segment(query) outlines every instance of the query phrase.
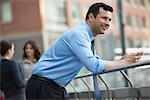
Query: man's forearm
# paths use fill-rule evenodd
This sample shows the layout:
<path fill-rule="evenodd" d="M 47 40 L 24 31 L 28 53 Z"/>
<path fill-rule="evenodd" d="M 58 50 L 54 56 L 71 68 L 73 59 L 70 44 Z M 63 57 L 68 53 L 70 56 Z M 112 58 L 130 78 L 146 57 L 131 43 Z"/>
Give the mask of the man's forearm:
<path fill-rule="evenodd" d="M 102 60 L 102 63 L 108 68 L 119 67 L 125 65 L 124 60 L 120 59 L 122 60 L 118 60 L 112 61 Z"/>

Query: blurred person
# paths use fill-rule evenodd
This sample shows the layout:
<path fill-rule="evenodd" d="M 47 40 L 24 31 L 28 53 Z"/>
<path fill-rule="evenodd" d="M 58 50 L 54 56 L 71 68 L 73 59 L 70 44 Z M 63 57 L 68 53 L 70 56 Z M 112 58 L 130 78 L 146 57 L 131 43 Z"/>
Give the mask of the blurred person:
<path fill-rule="evenodd" d="M 21 73 L 20 72 L 19 67 L 15 61 L 11 60 L 12 56 L 13 58 L 14 52 L 14 44 L 12 43 L 10 43 L 6 41 L 2 40 L 1 42 L 0 40 L 0 51 L 1 59 L 0 63 L 1 71 L 1 76 L 0 74 L 1 79 L 0 83 L 1 85 L 1 89 L 4 93 L 5 95 L 5 99 L 8 100 L 26 100 L 25 93 L 25 84 L 21 77 Z"/>
<path fill-rule="evenodd" d="M 5 96 L 4 92 L 0 90 L 0 100 L 5 100 Z"/>
<path fill-rule="evenodd" d="M 39 59 L 40 58 L 40 54 L 41 54 L 39 50 L 36 42 L 32 40 L 28 40 L 25 44 L 23 48 L 23 59 L 19 61 L 19 65 L 21 70 L 22 78 L 27 81 L 30 77 L 31 75 L 33 66 L 34 66 Z"/>
<path fill-rule="evenodd" d="M 26 93 L 27 99 L 36 99 L 34 100 L 45 99 L 53 100 L 58 99 L 63 100 L 68 99 L 67 94 L 65 87 L 67 85 L 71 82 L 81 69 L 84 66 L 90 71 L 94 74 L 98 74 L 98 73 L 103 71 L 108 68 L 118 67 L 121 66 L 134 63 L 138 60 L 139 60 L 141 56 L 140 53 L 126 54 L 122 59 L 114 61 L 109 61 L 103 60 L 99 57 L 94 55 L 91 49 L 93 38 L 99 34 L 105 34 L 106 32 L 109 28 L 112 17 L 113 8 L 110 6 L 106 4 L 102 3 L 94 3 L 96 4 L 91 5 L 86 15 L 86 17 L 85 21 L 80 22 L 79 24 L 67 31 L 54 42 L 51 47 L 48 48 L 41 57 L 33 69 L 31 78 L 28 80 L 26 88 Z"/>

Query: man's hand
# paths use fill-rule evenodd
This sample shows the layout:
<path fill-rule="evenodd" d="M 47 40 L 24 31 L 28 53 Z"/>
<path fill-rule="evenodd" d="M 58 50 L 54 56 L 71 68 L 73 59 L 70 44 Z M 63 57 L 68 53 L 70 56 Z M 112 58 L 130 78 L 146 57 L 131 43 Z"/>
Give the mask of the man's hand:
<path fill-rule="evenodd" d="M 129 64 L 131 64 L 139 61 L 140 57 L 141 59 L 142 52 L 136 52 L 138 53 L 133 53 L 124 55 L 122 59 L 120 60 L 113 61 L 101 60 L 105 66 L 109 67 L 107 68 L 119 67 Z"/>
<path fill-rule="evenodd" d="M 124 63 L 125 64 L 131 64 L 137 62 L 138 62 L 141 57 L 143 53 L 141 52 L 136 52 L 138 53 L 125 54 L 122 59 L 122 60 Z"/>

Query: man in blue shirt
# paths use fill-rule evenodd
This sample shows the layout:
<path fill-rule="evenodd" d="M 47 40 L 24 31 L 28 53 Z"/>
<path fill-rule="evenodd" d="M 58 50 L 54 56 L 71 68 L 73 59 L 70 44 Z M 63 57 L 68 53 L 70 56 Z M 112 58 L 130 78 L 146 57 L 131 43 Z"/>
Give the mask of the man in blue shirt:
<path fill-rule="evenodd" d="M 108 61 L 102 60 L 94 55 L 91 49 L 91 43 L 94 39 L 95 36 L 99 34 L 104 34 L 109 27 L 112 16 L 113 8 L 110 6 L 103 3 L 96 3 L 92 5 L 91 5 L 86 15 L 86 20 L 80 23 L 74 27 L 67 31 L 53 43 L 51 47 L 46 50 L 39 60 L 35 66 L 32 71 L 32 75 L 27 84 L 26 92 L 27 98 L 28 99 L 46 99 L 48 98 L 53 100 L 56 99 L 60 99 L 62 100 L 67 99 L 66 92 L 65 88 L 64 87 L 76 76 L 83 66 L 87 66 L 85 67 L 94 74 L 98 73 L 106 69 L 107 68 L 115 67 L 133 63 L 140 58 L 140 57 L 139 53 L 137 53 L 129 55 L 124 56 L 123 59 L 116 61 Z"/>

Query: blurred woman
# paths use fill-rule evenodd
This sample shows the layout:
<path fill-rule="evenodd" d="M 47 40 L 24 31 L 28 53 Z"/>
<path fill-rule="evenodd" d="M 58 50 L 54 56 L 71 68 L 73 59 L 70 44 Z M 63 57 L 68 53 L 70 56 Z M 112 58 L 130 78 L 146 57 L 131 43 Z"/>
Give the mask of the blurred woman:
<path fill-rule="evenodd" d="M 3 91 L 1 89 L 0 91 L 0 100 L 5 100 L 5 95 Z"/>
<path fill-rule="evenodd" d="M 4 41 L 0 41 L 0 51 L 1 59 L 0 63 L 1 71 L 1 77 L 0 75 L 1 79 L 0 83 L 1 85 L 1 90 L 4 91 L 5 96 L 6 100 L 26 100 L 25 97 L 25 84 L 22 79 L 21 76 L 21 74 L 19 68 L 16 63 L 16 62 L 10 59 L 13 57 L 14 53 L 14 44 L 8 42 L 3 40 Z"/>
<path fill-rule="evenodd" d="M 39 50 L 36 42 L 32 40 L 30 40 L 26 42 L 23 48 L 23 58 L 20 62 L 19 60 L 19 64 L 21 69 L 22 76 L 24 80 L 28 80 L 30 78 L 33 66 L 34 66 L 39 59 L 40 58 L 40 54 L 41 54 Z"/>

